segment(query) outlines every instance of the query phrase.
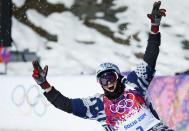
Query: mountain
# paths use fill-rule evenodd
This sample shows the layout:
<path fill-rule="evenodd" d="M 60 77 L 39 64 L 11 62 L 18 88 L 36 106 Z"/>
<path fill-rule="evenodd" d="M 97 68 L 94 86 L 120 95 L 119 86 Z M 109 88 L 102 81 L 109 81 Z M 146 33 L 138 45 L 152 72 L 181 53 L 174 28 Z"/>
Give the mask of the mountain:
<path fill-rule="evenodd" d="M 42 66 L 47 65 L 49 66 L 49 74 L 54 75 L 67 75 L 90 74 L 94 74 L 99 64 L 103 62 L 112 62 L 118 65 L 122 71 L 128 71 L 134 69 L 140 62 L 147 44 L 148 34 L 150 27 L 150 22 L 146 15 L 151 12 L 152 6 L 154 1 L 150 0 L 126 0 L 74 0 L 13 0 L 14 5 L 13 12 L 13 17 L 12 36 L 13 40 L 16 44 L 9 49 L 22 51 L 26 49 L 36 52 L 40 59 Z M 189 2 L 186 0 L 171 1 L 167 0 L 162 2 L 161 7 L 167 9 L 167 16 L 162 19 L 160 30 L 162 38 L 159 57 L 157 63 L 157 75 L 173 75 L 177 72 L 181 72 L 189 69 L 189 37 L 188 33 L 189 27 L 189 22 L 187 10 L 189 7 Z M 8 74 L 19 75 L 30 75 L 32 72 L 32 67 L 31 62 L 18 62 L 16 63 L 9 63 L 8 68 Z"/>

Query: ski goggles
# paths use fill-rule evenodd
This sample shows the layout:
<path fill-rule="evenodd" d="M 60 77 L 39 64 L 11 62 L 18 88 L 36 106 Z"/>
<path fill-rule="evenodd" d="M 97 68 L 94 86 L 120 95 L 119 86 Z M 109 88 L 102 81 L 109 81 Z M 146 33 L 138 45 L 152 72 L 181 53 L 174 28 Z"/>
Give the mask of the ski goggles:
<path fill-rule="evenodd" d="M 117 81 L 118 77 L 116 73 L 117 72 L 106 72 L 102 74 L 99 78 L 99 82 L 102 86 L 106 86 L 110 83 L 113 83 Z"/>

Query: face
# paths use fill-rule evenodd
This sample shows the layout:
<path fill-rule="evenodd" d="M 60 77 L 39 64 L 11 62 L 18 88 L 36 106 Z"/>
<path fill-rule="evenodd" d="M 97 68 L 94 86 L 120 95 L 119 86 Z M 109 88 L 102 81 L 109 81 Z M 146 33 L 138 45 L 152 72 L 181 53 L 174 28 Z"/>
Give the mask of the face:
<path fill-rule="evenodd" d="M 109 92 L 114 92 L 115 89 L 117 85 L 118 74 L 117 76 L 116 72 L 107 72 L 103 74 L 102 74 L 99 79 L 99 82 L 103 89 L 104 89 Z"/>
<path fill-rule="evenodd" d="M 117 84 L 117 81 L 113 83 L 108 83 L 108 85 L 106 86 L 102 86 L 106 91 L 110 92 L 114 92 L 115 89 Z"/>

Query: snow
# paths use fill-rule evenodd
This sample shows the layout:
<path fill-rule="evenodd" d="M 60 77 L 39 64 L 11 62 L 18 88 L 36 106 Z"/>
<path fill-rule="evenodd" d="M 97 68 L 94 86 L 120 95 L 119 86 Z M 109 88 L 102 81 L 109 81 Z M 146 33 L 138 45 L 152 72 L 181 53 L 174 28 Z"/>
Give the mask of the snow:
<path fill-rule="evenodd" d="M 13 3 L 18 7 L 19 7 L 23 6 L 26 0 L 12 0 Z"/>
<path fill-rule="evenodd" d="M 115 32 L 114 36 L 122 38 L 130 37 L 131 46 L 125 46 L 117 44 L 94 29 L 85 26 L 81 20 L 73 14 L 69 12 L 58 13 L 54 13 L 46 17 L 45 17 L 33 9 L 27 11 L 27 15 L 30 21 L 36 25 L 41 27 L 52 34 L 56 34 L 58 37 L 58 42 L 50 42 L 39 36 L 29 28 L 19 22 L 13 18 L 13 31 L 12 36 L 17 45 L 18 50 L 28 49 L 32 51 L 36 51 L 41 58 L 41 62 L 43 65 L 48 64 L 51 74 L 64 75 L 71 75 L 80 74 L 84 72 L 88 74 L 93 74 L 100 63 L 108 61 L 118 64 L 121 70 L 124 71 L 130 70 L 139 63 L 138 59 L 134 55 L 135 53 L 144 52 L 146 47 L 147 36 L 146 32 L 148 32 L 150 28 L 150 22 L 146 15 L 146 14 L 151 12 L 152 6 L 154 1 L 150 0 L 139 0 L 141 1 L 133 0 L 115 0 L 113 8 L 117 8 L 126 5 L 130 6 L 127 11 L 117 14 L 118 22 L 113 23 L 100 19 L 93 20 L 94 22 L 105 25 Z M 183 51 L 181 43 L 182 39 L 189 39 L 187 31 L 189 28 L 189 23 L 188 14 L 186 12 L 189 7 L 188 0 L 167 1 L 167 0 L 162 2 L 162 7 L 167 8 L 167 17 L 162 19 L 162 23 L 170 24 L 171 28 L 165 28 L 161 27 L 160 29 L 162 36 L 161 52 L 160 53 L 157 64 L 157 74 L 164 75 L 172 75 L 176 72 L 184 71 L 188 69 L 189 61 L 184 58 L 188 56 L 187 50 Z M 25 72 L 16 72 L 18 66 L 15 66 L 15 63 L 10 63 L 9 66 L 12 70 L 8 70 L 8 73 L 14 75 L 31 74 L 31 67 L 26 66 L 30 64 L 23 63 L 22 68 L 27 68 Z M 118 25 L 125 22 L 129 22 L 128 30 L 124 30 L 122 35 L 118 33 Z M 47 2 L 56 3 L 63 3 L 70 6 L 72 6 L 74 1 L 58 0 L 50 0 Z M 138 32 L 139 34 L 140 42 L 135 41 L 132 37 L 132 35 Z M 88 42 L 93 44 L 87 45 L 80 42 Z M 47 45 L 53 49 L 51 50 L 46 50 Z M 13 1 L 18 4 L 21 4 L 21 1 Z M 182 35 L 182 37 L 176 37 L 176 35 Z M 58 63 L 54 60 L 58 58 Z M 142 48 L 137 48 L 138 45 Z M 101 16 L 102 14 L 96 14 Z M 20 69 L 21 64 L 19 66 Z"/>
<path fill-rule="evenodd" d="M 33 86 L 38 86 L 34 84 L 34 80 L 29 76 L 12 76 L 6 75 L 8 76 L 0 76 L 0 82 L 4 84 L 0 88 L 4 92 L 0 92 L 1 99 L 0 100 L 0 117 L 1 115 L 0 124 L 0 130 L 7 131 L 11 130 L 12 131 L 54 131 L 79 131 L 77 130 L 86 131 L 104 131 L 100 124 L 96 121 L 83 119 L 67 113 L 55 108 L 54 106 L 50 104 L 42 94 L 43 93 L 42 88 L 38 87 L 40 94 L 38 92 Z M 97 93 L 102 93 L 102 89 L 96 81 L 94 76 L 63 76 L 65 77 L 59 76 L 52 76 L 47 80 L 53 85 L 62 93 L 66 96 L 72 98 L 85 98 L 89 96 L 93 95 Z M 37 98 L 36 106 L 31 106 L 33 105 L 28 104 L 28 99 L 32 104 Z M 24 99 L 23 103 L 17 106 L 12 102 L 14 101 L 18 103 L 23 100 Z M 18 88 L 18 86 L 22 86 L 27 94 L 23 94 L 24 92 L 22 88 Z M 36 112 L 37 112 L 43 115 L 39 115 Z M 9 82 L 13 80 L 15 82 Z M 80 82 L 85 81 L 86 82 Z M 44 114 L 43 113 L 46 110 Z"/>
<path fill-rule="evenodd" d="M 48 2 L 54 4 L 63 3 L 66 7 L 70 8 L 74 3 L 75 0 L 47 0 Z"/>

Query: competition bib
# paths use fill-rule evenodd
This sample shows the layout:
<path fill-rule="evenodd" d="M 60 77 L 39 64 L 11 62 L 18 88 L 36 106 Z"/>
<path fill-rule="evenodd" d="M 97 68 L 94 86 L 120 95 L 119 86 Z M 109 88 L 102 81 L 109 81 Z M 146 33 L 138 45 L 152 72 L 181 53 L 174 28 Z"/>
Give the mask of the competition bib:
<path fill-rule="evenodd" d="M 147 107 L 144 98 L 140 95 L 136 93 L 138 92 L 132 91 L 125 91 L 123 95 L 119 98 L 115 100 L 108 100 L 105 96 L 104 99 L 104 104 L 105 112 L 107 117 L 106 122 L 107 124 L 112 126 L 115 130 L 120 131 L 145 131 L 151 128 L 155 125 L 159 123 L 160 121 L 156 119 Z"/>
<path fill-rule="evenodd" d="M 160 121 L 155 118 L 154 117 L 147 109 L 141 109 L 140 112 L 138 112 L 134 114 L 128 119 L 122 123 L 121 122 L 118 126 L 118 131 L 128 131 L 126 130 L 131 131 L 146 131 L 151 128 L 155 125 L 159 123 Z"/>

